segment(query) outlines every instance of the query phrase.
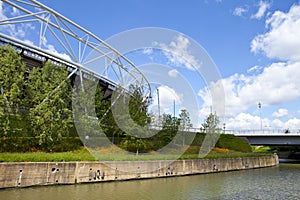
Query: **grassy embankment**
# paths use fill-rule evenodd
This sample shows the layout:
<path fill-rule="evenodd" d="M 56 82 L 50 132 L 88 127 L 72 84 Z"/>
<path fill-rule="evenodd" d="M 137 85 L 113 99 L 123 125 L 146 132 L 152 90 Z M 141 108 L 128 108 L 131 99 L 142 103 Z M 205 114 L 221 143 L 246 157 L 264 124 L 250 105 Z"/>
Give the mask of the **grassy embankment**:
<path fill-rule="evenodd" d="M 0 162 L 57 162 L 84 161 L 108 161 L 117 160 L 121 161 L 136 160 L 161 160 L 184 159 L 199 159 L 199 154 L 183 154 L 178 159 L 178 155 L 172 154 L 159 154 L 151 153 L 147 155 L 139 154 L 138 156 L 135 154 L 129 154 L 114 152 L 104 153 L 109 150 L 100 150 L 94 154 L 97 156 L 95 158 L 87 149 L 83 148 L 77 151 L 67 152 L 59 152 L 53 153 L 37 152 L 15 153 L 0 153 Z M 218 158 L 229 158 L 246 157 L 263 156 L 268 154 L 245 153 L 233 151 L 228 149 L 214 148 L 205 158 L 209 159 Z"/>
<path fill-rule="evenodd" d="M 79 150 L 66 152 L 56 152 L 52 153 L 40 152 L 11 153 L 0 153 L 0 162 L 46 162 L 50 161 L 55 162 L 67 161 L 65 162 L 76 161 L 97 161 L 95 160 L 103 161 L 120 160 L 118 161 L 133 160 L 162 160 L 185 159 L 199 159 L 199 151 L 204 137 L 203 133 L 196 136 L 193 142 L 182 155 L 180 149 L 170 149 L 170 154 L 160 154 L 156 152 L 150 152 L 146 155 L 133 153 L 131 154 L 118 148 L 119 147 L 112 146 L 105 148 L 90 150 L 83 147 Z M 232 135 L 221 135 L 217 143 L 215 148 L 207 155 L 203 158 L 213 159 L 211 158 L 229 158 L 244 157 L 263 156 L 267 154 L 259 154 L 253 153 L 250 145 L 245 141 Z"/>

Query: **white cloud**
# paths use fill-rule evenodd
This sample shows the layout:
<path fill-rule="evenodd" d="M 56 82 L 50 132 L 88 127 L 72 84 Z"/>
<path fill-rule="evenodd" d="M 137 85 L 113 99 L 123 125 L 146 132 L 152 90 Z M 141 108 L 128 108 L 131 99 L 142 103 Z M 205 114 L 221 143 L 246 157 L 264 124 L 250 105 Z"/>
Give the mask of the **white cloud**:
<path fill-rule="evenodd" d="M 43 36 L 42 43 L 45 48 L 45 50 L 51 54 L 55 55 L 56 56 L 64 59 L 68 61 L 72 61 L 71 57 L 65 53 L 60 53 L 55 49 L 54 45 L 50 44 L 48 44 L 48 42 L 45 36 L 44 38 Z"/>
<path fill-rule="evenodd" d="M 3 3 L 4 2 L 0 1 L 0 20 L 6 19 L 7 18 L 4 13 Z"/>
<path fill-rule="evenodd" d="M 288 129 L 292 132 L 297 132 L 299 131 L 300 123 L 300 119 L 294 118 L 284 121 L 277 119 L 271 120 L 267 118 L 260 118 L 259 116 L 248 114 L 250 113 L 239 113 L 238 115 L 227 119 L 226 122 L 226 130 L 233 130 L 236 134 L 238 130 L 245 131 L 250 131 L 259 130 L 262 128 L 267 134 L 267 130 L 271 131 L 275 133 L 284 133 L 285 130 Z"/>
<path fill-rule="evenodd" d="M 170 77 L 177 77 L 179 73 L 176 69 L 173 69 L 169 71 L 168 74 Z"/>
<path fill-rule="evenodd" d="M 239 113 L 237 116 L 233 117 L 230 118 L 226 120 L 226 129 L 229 130 L 260 130 L 262 126 L 263 123 L 265 127 L 267 125 L 271 124 L 270 123 L 268 119 L 262 119 L 258 116 L 254 116 L 248 113 Z"/>
<path fill-rule="evenodd" d="M 300 61 L 295 63 L 274 63 L 268 67 L 264 68 L 263 72 L 257 75 L 250 76 L 246 76 L 242 74 L 236 74 L 218 81 L 224 88 L 225 94 L 226 116 L 234 116 L 241 112 L 244 112 L 251 107 L 255 106 L 260 101 L 267 106 L 280 104 L 296 100 L 300 97 L 300 69 Z M 211 96 L 208 88 L 199 91 L 198 95 L 202 98 L 204 102 L 203 106 L 211 105 Z M 218 84 L 214 83 L 209 86 L 211 91 L 214 91 Z"/>
<path fill-rule="evenodd" d="M 177 93 L 174 89 L 168 86 L 164 85 L 158 87 L 159 92 L 159 96 L 160 102 L 159 100 L 160 108 L 160 112 L 161 114 L 166 113 L 173 113 L 173 109 L 174 101 L 175 100 L 176 105 L 178 105 L 182 103 L 183 99 L 182 95 Z M 157 92 L 153 94 L 153 98 L 152 109 L 153 110 L 156 112 L 157 112 L 158 100 Z"/>
<path fill-rule="evenodd" d="M 182 96 L 175 91 L 174 89 L 164 85 L 165 86 L 161 86 L 157 89 L 159 89 L 160 98 L 160 102 L 161 106 L 168 106 L 173 105 L 174 101 L 174 99 L 177 104 L 182 102 Z"/>
<path fill-rule="evenodd" d="M 71 57 L 67 54 L 65 53 L 60 53 L 55 49 L 53 45 L 48 45 L 48 47 L 47 45 L 48 49 L 45 49 L 45 50 L 54 55 L 58 57 L 68 61 L 72 61 Z"/>
<path fill-rule="evenodd" d="M 143 53 L 147 55 L 151 55 L 153 53 L 153 49 L 151 48 L 144 48 L 143 51 Z"/>
<path fill-rule="evenodd" d="M 199 91 L 198 95 L 204 100 L 200 113 L 205 116 L 210 112 L 209 108 L 212 103 L 211 93 L 218 88 L 218 85 L 222 84 L 225 91 L 225 104 L 226 114 L 225 121 L 227 129 L 260 129 L 261 125 L 263 129 L 300 129 L 300 120 L 296 117 L 285 120 L 280 118 L 285 117 L 290 117 L 288 110 L 282 108 L 272 112 L 269 114 L 263 113 L 269 117 L 261 119 L 258 113 L 257 103 L 261 101 L 263 108 L 268 107 L 268 111 L 264 111 L 269 113 L 273 105 L 278 105 L 282 104 L 286 105 L 290 102 L 298 101 L 300 97 L 300 47 L 300 5 L 293 5 L 287 13 L 277 11 L 266 20 L 266 24 L 267 32 L 254 38 L 251 44 L 251 51 L 255 53 L 262 51 L 270 58 L 274 58 L 282 60 L 282 62 L 275 62 L 267 66 L 254 66 L 247 70 L 247 74 L 236 74 L 218 81 Z M 265 13 L 268 6 L 263 7 L 262 2 L 261 5 L 260 13 Z M 257 15 L 257 17 L 264 15 Z"/>
<path fill-rule="evenodd" d="M 2 25 L 0 26 L 0 30 L 4 32 L 13 37 L 18 38 L 24 38 L 26 34 L 26 33 L 31 32 L 34 28 L 34 26 L 30 23 L 21 24 L 23 23 L 19 24 L 12 24 Z M 11 11 L 6 7 L 4 6 L 3 2 L 0 2 L 0 20 L 5 20 L 11 18 L 8 16 L 15 16 L 20 14 L 20 13 L 17 9 L 13 7 Z"/>
<path fill-rule="evenodd" d="M 4 20 L 8 19 L 8 18 L 5 13 L 5 9 L 3 5 L 3 3 L 4 2 L 0 1 L 0 20 Z M 12 25 L 2 25 L 1 27 L 0 25 L 0 30 L 2 31 L 6 31 L 10 33 L 12 33 L 14 29 L 14 26 Z"/>
<path fill-rule="evenodd" d="M 179 66 L 184 65 L 187 69 L 191 70 L 195 70 L 199 69 L 201 65 L 195 56 L 190 53 L 189 50 L 190 43 L 189 39 L 185 37 L 182 35 L 178 35 L 175 39 L 174 41 L 170 42 L 170 44 L 158 44 L 159 47 L 162 48 L 163 52 L 168 59 L 170 63 L 175 64 L 173 65 Z"/>
<path fill-rule="evenodd" d="M 261 1 L 259 3 L 259 8 L 256 14 L 252 15 L 251 18 L 260 19 L 263 17 L 268 8 L 270 8 L 271 5 L 267 2 Z"/>
<path fill-rule="evenodd" d="M 288 110 L 286 109 L 280 108 L 280 109 L 272 114 L 273 117 L 278 118 L 284 117 L 288 115 Z"/>
<path fill-rule="evenodd" d="M 245 13 L 248 12 L 248 9 L 242 7 L 238 7 L 234 9 L 233 14 L 233 15 L 237 16 L 241 16 Z"/>
<path fill-rule="evenodd" d="M 31 41 L 26 39 L 25 41 L 24 39 L 24 43 L 29 45 L 34 46 L 34 42 Z"/>
<path fill-rule="evenodd" d="M 14 7 L 13 8 L 11 14 L 13 16 L 19 15 L 20 13 L 18 9 Z"/>
<path fill-rule="evenodd" d="M 261 71 L 263 67 L 259 66 L 255 65 L 257 66 L 254 66 L 247 70 L 247 73 L 260 72 Z"/>
<path fill-rule="evenodd" d="M 251 51 L 255 53 L 261 52 L 265 53 L 267 57 L 279 59 L 283 60 L 287 60 L 300 61 L 300 26 L 300 5 L 295 5 L 290 8 L 288 14 L 280 11 L 276 11 L 266 22 L 266 26 L 270 29 L 267 33 L 256 36 L 252 41 L 251 46 Z"/>
<path fill-rule="evenodd" d="M 295 118 L 291 118 L 293 119 L 290 119 L 285 122 L 282 121 L 278 119 L 276 119 L 272 121 L 272 128 L 273 126 L 275 130 L 276 128 L 280 130 L 282 130 L 282 132 L 287 129 L 288 129 L 292 132 L 299 132 L 300 128 L 299 129 L 300 125 L 300 119 Z"/>
<path fill-rule="evenodd" d="M 291 130 L 294 131 L 294 130 L 299 131 L 300 127 L 299 129 L 300 125 L 300 119 L 295 118 L 291 118 L 293 119 L 289 119 L 286 123 L 285 121 L 285 127 L 286 127 Z"/>

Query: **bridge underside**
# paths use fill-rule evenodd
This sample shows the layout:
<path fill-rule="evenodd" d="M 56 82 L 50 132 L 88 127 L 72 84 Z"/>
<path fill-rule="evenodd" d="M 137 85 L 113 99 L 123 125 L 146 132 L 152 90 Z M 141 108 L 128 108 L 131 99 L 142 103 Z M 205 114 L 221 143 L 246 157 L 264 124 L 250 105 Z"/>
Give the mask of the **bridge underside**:
<path fill-rule="evenodd" d="M 290 136 L 286 135 L 288 136 L 238 136 L 241 138 L 247 139 L 248 142 L 252 145 L 258 145 L 277 146 L 300 146 L 300 136 Z"/>

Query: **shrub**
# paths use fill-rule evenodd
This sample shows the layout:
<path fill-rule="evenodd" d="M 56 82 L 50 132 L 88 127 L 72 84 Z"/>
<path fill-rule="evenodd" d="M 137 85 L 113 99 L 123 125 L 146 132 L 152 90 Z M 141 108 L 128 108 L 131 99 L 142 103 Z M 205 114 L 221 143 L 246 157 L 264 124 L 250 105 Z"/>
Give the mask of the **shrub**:
<path fill-rule="evenodd" d="M 216 145 L 216 147 L 222 148 L 226 148 L 232 150 L 242 152 L 252 152 L 252 150 L 251 146 L 247 141 L 235 136 L 236 135 L 228 134 L 221 134 L 219 139 Z"/>
<path fill-rule="evenodd" d="M 38 143 L 38 139 L 33 137 L 4 137 L 0 138 L 0 152 L 30 152 L 41 151 L 42 149 L 40 145 Z M 62 138 L 62 142 L 61 142 L 56 145 L 55 146 L 53 150 L 54 152 L 58 152 L 71 151 L 76 150 L 82 147 L 83 145 L 79 137 L 71 137 L 67 138 Z"/>

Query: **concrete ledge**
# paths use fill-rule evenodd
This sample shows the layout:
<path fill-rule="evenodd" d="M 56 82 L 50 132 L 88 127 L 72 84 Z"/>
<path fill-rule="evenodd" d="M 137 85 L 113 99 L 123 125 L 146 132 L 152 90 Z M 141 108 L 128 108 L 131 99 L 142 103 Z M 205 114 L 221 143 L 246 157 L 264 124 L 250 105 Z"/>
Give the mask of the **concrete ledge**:
<path fill-rule="evenodd" d="M 150 178 L 167 177 L 206 173 L 219 172 L 223 172 L 235 170 L 240 170 L 274 166 L 279 164 L 278 158 L 277 154 L 272 156 L 258 157 L 234 158 L 206 159 L 188 160 L 177 160 L 173 162 L 163 160 L 153 161 L 122 161 L 100 162 L 16 162 L 10 162 L 0 163 L 0 188 L 25 187 L 33 186 L 67 184 L 89 183 L 96 182 L 137 179 Z"/>

